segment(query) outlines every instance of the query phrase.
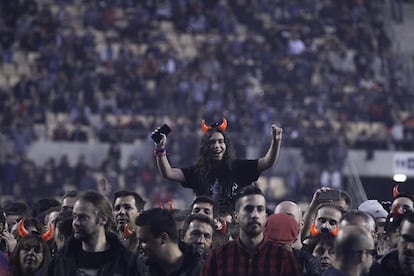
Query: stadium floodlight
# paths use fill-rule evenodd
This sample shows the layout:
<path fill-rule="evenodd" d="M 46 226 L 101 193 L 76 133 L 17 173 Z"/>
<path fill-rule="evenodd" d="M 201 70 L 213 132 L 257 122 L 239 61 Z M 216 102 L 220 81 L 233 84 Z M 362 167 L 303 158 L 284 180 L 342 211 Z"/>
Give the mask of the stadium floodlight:
<path fill-rule="evenodd" d="M 407 178 L 408 177 L 404 174 L 394 174 L 393 179 L 396 182 L 406 182 Z"/>

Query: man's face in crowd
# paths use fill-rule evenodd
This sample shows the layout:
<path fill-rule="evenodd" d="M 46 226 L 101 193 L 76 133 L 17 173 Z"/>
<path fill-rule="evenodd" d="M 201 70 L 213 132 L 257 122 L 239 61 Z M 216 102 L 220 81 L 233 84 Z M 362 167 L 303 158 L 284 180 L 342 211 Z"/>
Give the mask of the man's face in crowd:
<path fill-rule="evenodd" d="M 136 207 L 136 205 L 135 198 L 131 195 L 132 196 L 128 196 L 120 197 L 116 198 L 114 203 L 113 210 L 114 215 L 117 225 L 118 229 L 119 229 L 123 230 L 126 224 L 135 225 L 135 221 L 138 216 L 139 216 L 139 212 Z"/>
<path fill-rule="evenodd" d="M 192 214 L 202 214 L 207 216 L 213 219 L 213 207 L 210 203 L 206 202 L 196 202 L 198 203 L 194 203 L 191 213 Z"/>
<path fill-rule="evenodd" d="M 225 140 L 223 134 L 218 132 L 213 132 L 209 139 L 209 141 L 212 159 L 215 160 L 222 160 L 226 151 L 227 146 L 225 142 Z"/>
<path fill-rule="evenodd" d="M 374 240 L 371 233 L 367 231 L 365 235 L 363 240 L 364 242 L 360 244 L 361 246 L 362 254 L 364 254 L 362 264 L 362 272 L 364 273 L 368 273 L 373 263 L 374 258 L 373 254 L 377 253 L 376 252 L 376 249 Z"/>
<path fill-rule="evenodd" d="M 406 220 L 401 223 L 400 229 L 397 246 L 398 250 L 398 254 L 399 262 L 401 269 L 408 275 L 414 275 L 414 224 Z"/>
<path fill-rule="evenodd" d="M 238 199 L 239 204 L 239 208 L 236 212 L 236 219 L 239 224 L 241 231 L 245 233 L 249 237 L 253 238 L 264 232 L 264 226 L 265 228 L 267 214 L 266 213 L 266 202 L 264 196 L 260 195 L 248 195 Z"/>
<path fill-rule="evenodd" d="M 79 200 L 74 204 L 73 215 L 73 220 L 72 225 L 75 238 L 84 241 L 88 241 L 93 239 L 95 235 L 98 235 L 99 230 L 102 225 L 102 223 L 98 217 L 98 212 L 96 208 L 92 203 L 81 200 Z"/>
<path fill-rule="evenodd" d="M 208 252 L 212 248 L 212 244 L 213 228 L 208 224 L 204 222 L 197 220 L 193 220 L 189 225 L 189 227 L 184 236 L 183 241 L 188 244 L 192 244 L 196 245 L 199 252 L 202 255 Z"/>
<path fill-rule="evenodd" d="M 77 200 L 77 197 L 67 197 L 63 199 L 62 204 L 62 209 L 73 209 L 74 206 Z"/>
<path fill-rule="evenodd" d="M 149 259 L 158 260 L 162 259 L 162 237 L 155 237 L 151 232 L 149 228 L 149 226 L 138 226 L 136 234 L 139 241 L 139 246 L 143 253 L 145 257 L 145 258 Z"/>
<path fill-rule="evenodd" d="M 364 217 L 360 216 L 358 216 L 354 218 L 353 217 L 352 221 L 346 220 L 342 220 L 340 223 L 340 229 L 349 225 L 355 225 L 364 228 L 369 231 L 374 241 L 377 239 L 377 233 L 375 230 L 375 225 L 376 223 L 373 217 L 369 217 L 371 218 L 367 221 Z"/>
<path fill-rule="evenodd" d="M 53 225 L 60 212 L 58 211 L 52 211 L 47 217 L 47 221 L 45 221 L 45 225 L 49 225 L 51 222 Z"/>
<path fill-rule="evenodd" d="M 315 219 L 315 226 L 316 230 L 321 231 L 326 231 L 331 232 L 335 230 L 342 215 L 341 212 L 334 207 L 327 206 L 323 206 L 325 207 L 320 208 L 317 213 Z"/>

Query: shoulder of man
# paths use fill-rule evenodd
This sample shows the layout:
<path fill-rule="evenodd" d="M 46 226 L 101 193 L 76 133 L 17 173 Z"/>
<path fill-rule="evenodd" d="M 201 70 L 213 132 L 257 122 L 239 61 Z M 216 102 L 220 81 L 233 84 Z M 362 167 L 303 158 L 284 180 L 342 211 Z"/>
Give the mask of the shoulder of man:
<path fill-rule="evenodd" d="M 376 273 L 371 275 L 382 275 L 381 272 L 386 273 L 394 273 L 400 269 L 398 258 L 398 249 L 392 249 L 391 251 L 386 254 L 377 261 L 378 265 L 373 266 L 372 271 L 376 270 Z"/>
<path fill-rule="evenodd" d="M 297 259 L 303 273 L 307 275 L 320 275 L 322 272 L 320 265 L 320 261 L 318 259 L 308 252 L 302 250 L 294 249 L 293 248 L 293 253 Z"/>

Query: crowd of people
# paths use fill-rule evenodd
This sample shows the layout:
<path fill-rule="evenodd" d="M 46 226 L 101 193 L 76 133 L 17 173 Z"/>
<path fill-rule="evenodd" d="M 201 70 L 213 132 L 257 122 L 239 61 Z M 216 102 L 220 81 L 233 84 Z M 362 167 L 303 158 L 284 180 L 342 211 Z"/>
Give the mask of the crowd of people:
<path fill-rule="evenodd" d="M 367 201 L 353 209 L 350 195 L 344 191 L 341 175 L 348 149 L 411 149 L 413 134 L 413 101 L 404 72 L 404 59 L 391 51 L 391 41 L 385 29 L 380 1 L 227 1 L 223 0 L 177 1 L 173 0 L 137 1 L 24 0 L 0 2 L 0 41 L 1 45 L 0 112 L 1 139 L 13 142 L 1 162 L 0 196 L 13 195 L 3 201 L 0 219 L 0 275 L 348 275 L 412 275 L 414 271 L 414 225 L 412 192 L 395 192 L 390 206 L 376 200 Z M 28 147 L 38 139 L 57 142 L 100 142 L 110 144 L 107 159 L 101 164 L 88 165 L 83 154 L 72 166 L 65 155 L 58 162 L 52 157 L 41 168 L 27 157 Z M 255 184 L 278 161 L 283 127 L 283 146 L 301 148 L 306 168 L 294 167 L 286 177 L 291 197 L 269 210 L 269 202 L 274 201 Z M 148 138 L 150 133 L 166 120 L 176 131 L 155 144 L 154 161 L 142 164 L 132 155 L 126 167 L 120 167 L 120 144 Z M 190 207 L 175 209 L 173 201 L 180 197 L 181 187 L 171 182 L 176 182 L 193 191 L 196 196 Z M 194 128 L 202 118 L 207 122 L 222 120 L 209 126 L 204 123 L 199 156 L 193 156 L 199 134 Z M 252 160 L 244 159 L 247 146 L 256 146 L 265 155 Z M 309 196 L 307 212 L 302 211 L 296 200 Z M 67 185 L 77 190 L 61 196 Z M 358 122 L 369 127 L 351 131 Z M 167 149 L 178 154 L 169 156 Z M 186 166 L 193 159 L 194 165 Z"/>
<path fill-rule="evenodd" d="M 10 200 L 2 207 L 0 220 L 1 232 L 0 239 L 1 275 L 23 276 L 44 275 L 129 275 L 133 276 L 172 275 L 335 275 L 412 275 L 414 271 L 414 196 L 409 186 L 394 186 L 390 204 L 373 199 L 365 201 L 353 208 L 352 198 L 347 192 L 327 186 L 316 190 L 305 212 L 292 200 L 280 201 L 274 208 L 270 208 L 266 196 L 257 184 L 260 174 L 277 164 L 284 130 L 276 125 L 271 125 L 269 149 L 263 157 L 249 160 L 234 158 L 231 148 L 231 141 L 226 132 L 227 122 L 225 118 L 208 126 L 204 121 L 202 127 L 204 132 L 201 143 L 199 160 L 193 166 L 182 168 L 174 167 L 167 156 L 167 134 L 156 128 L 153 133 L 154 141 L 154 160 L 161 176 L 192 190 L 195 196 L 191 204 L 182 209 L 175 208 L 172 200 L 155 208 L 151 206 L 147 208 L 145 199 L 139 194 L 131 190 L 116 190 L 111 194 L 111 183 L 104 176 L 99 182 L 99 190 L 86 189 L 79 191 L 72 191 L 61 198 L 46 197 L 36 201 L 30 208 L 24 201 Z"/>
<path fill-rule="evenodd" d="M 314 275 L 355 275 L 414 275 L 414 229 L 413 194 L 396 189 L 390 206 L 374 200 L 368 200 L 359 205 L 357 209 L 351 209 L 349 194 L 329 188 L 321 188 L 315 192 L 309 209 L 304 212 L 299 205 L 292 201 L 282 201 L 273 209 L 268 208 L 266 197 L 256 183 L 252 183 L 237 190 L 231 212 L 224 213 L 213 197 L 206 195 L 198 195 L 187 209 L 177 209 L 171 204 L 166 208 L 147 208 L 145 200 L 137 193 L 125 190 L 117 191 L 111 199 L 96 191 L 70 192 L 58 200 L 43 198 L 30 208 L 22 202 L 11 202 L 1 210 L 0 223 L 1 228 L 0 241 L 0 275 L 22 276 L 43 275 L 129 275 L 133 276 L 174 275 Z M 337 199 L 327 195 L 334 192 L 338 194 Z"/>

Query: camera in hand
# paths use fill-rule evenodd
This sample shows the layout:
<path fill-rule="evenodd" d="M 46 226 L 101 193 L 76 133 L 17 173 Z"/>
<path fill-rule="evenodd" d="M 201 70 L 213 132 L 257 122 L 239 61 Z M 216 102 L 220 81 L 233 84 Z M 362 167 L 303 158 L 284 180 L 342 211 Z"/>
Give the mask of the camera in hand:
<path fill-rule="evenodd" d="M 165 124 L 162 126 L 154 132 L 151 136 L 152 140 L 156 143 L 158 144 L 161 140 L 162 138 L 161 133 L 166 135 L 166 136 L 171 132 L 171 128 L 166 124 Z"/>

